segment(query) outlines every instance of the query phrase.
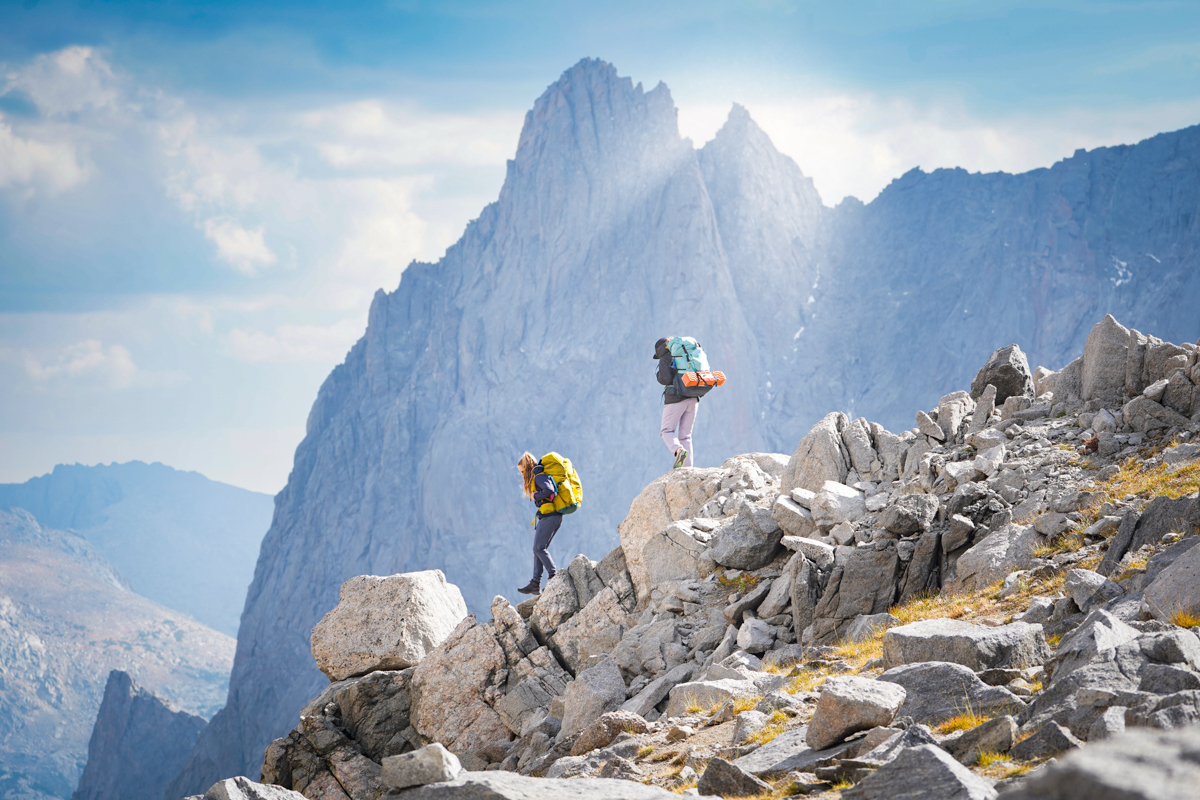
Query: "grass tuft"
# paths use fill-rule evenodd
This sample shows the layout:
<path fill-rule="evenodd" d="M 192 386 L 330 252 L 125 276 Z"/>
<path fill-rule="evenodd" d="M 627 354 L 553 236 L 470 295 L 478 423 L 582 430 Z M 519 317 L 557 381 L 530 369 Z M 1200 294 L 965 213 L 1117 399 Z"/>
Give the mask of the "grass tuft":
<path fill-rule="evenodd" d="M 998 762 L 1008 761 L 1005 755 L 992 751 L 983 751 L 978 754 L 975 765 L 981 768 L 987 768 Z"/>
<path fill-rule="evenodd" d="M 1170 622 L 1175 625 L 1187 628 L 1192 628 L 1200 626 L 1200 613 L 1186 609 L 1179 609 L 1170 616 Z"/>
<path fill-rule="evenodd" d="M 735 714 L 754 709 L 758 702 L 762 699 L 761 695 L 752 695 L 745 697 L 740 697 L 735 699 L 733 709 Z"/>
<path fill-rule="evenodd" d="M 942 722 L 935 727 L 939 733 L 946 734 L 961 730 L 967 730 L 972 729 L 988 721 L 990 717 L 969 710 L 966 712 L 960 713 Z"/>
<path fill-rule="evenodd" d="M 747 741 L 761 745 L 767 744 L 783 732 L 789 717 L 782 709 L 775 711 L 769 716 L 763 729 L 750 737 Z"/>
<path fill-rule="evenodd" d="M 646 745 L 639 748 L 637 752 L 637 758 L 644 758 L 654 753 L 655 747 L 648 745 Z"/>
<path fill-rule="evenodd" d="M 815 670 L 805 669 L 792 680 L 791 684 L 787 687 L 786 691 L 791 694 L 795 694 L 801 692 L 810 692 L 820 687 L 828 676 L 827 672 L 823 670 Z"/>
<path fill-rule="evenodd" d="M 688 696 L 686 704 L 684 708 L 687 713 L 694 714 L 704 712 L 706 709 L 700 705 L 697 698 L 693 695 Z"/>

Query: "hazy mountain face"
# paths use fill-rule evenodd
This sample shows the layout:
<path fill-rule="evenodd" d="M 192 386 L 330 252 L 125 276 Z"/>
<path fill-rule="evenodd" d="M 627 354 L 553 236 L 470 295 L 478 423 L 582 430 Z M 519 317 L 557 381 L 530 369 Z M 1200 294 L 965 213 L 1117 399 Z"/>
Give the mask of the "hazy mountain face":
<path fill-rule="evenodd" d="M 256 769 L 266 744 L 292 727 L 299 709 L 325 682 L 308 653 L 310 627 L 336 603 L 339 584 L 352 575 L 442 568 L 476 611 L 529 578 L 532 507 L 521 499 L 514 465 L 522 450 L 562 452 L 574 461 L 584 482 L 584 508 L 566 520 L 550 552 L 562 562 L 578 551 L 597 559 L 618 543 L 615 527 L 640 489 L 671 464 L 657 434 L 661 400 L 653 378 L 652 343 L 670 332 L 695 335 L 730 382 L 701 401 L 696 433 L 698 467 L 755 449 L 789 452 L 813 423 L 831 409 L 867 415 L 896 429 L 911 426 L 913 407 L 932 407 L 946 390 L 964 388 L 995 347 L 1017 341 L 1036 363 L 1059 367 L 1080 350 L 1089 327 L 1109 311 L 1147 332 L 1179 340 L 1200 334 L 1196 261 L 1200 131 L 1190 129 L 1130 147 L 1079 154 L 1054 168 L 1018 176 L 909 172 L 866 207 L 852 200 L 828 210 L 794 162 L 778 153 L 742 108 L 699 154 L 680 138 L 666 86 L 645 92 L 602 61 L 582 61 L 546 90 L 529 113 L 504 188 L 439 263 L 410 265 L 395 293 L 375 295 L 367 333 L 323 385 L 263 546 L 243 617 L 228 706 L 210 723 L 173 791 L 182 796 L 225 776 Z"/>
<path fill-rule="evenodd" d="M 270 523 L 274 500 L 269 496 L 209 480 L 198 473 L 175 470 L 161 464 L 130 463 L 93 466 L 57 465 L 52 473 L 20 484 L 0 485 L 0 508 L 25 508 L 47 527 L 74 530 L 87 539 L 119 572 L 134 591 L 168 607 L 190 614 L 202 623 L 228 634 L 236 635 L 247 586 L 251 579 L 260 541 Z"/>
<path fill-rule="evenodd" d="M 42 527 L 25 511 L 0 511 L 0 661 L 3 690 L 0 694 L 0 797 L 22 800 L 71 797 L 86 759 L 89 740 L 110 669 L 123 670 L 179 707 L 199 716 L 210 717 L 224 699 L 235 640 L 133 593 L 91 543 L 77 534 Z"/>

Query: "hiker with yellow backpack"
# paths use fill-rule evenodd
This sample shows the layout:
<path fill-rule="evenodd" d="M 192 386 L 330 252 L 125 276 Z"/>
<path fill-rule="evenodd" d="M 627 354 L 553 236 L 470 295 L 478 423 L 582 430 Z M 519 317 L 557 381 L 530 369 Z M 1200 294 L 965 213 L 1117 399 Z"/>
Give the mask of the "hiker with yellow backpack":
<path fill-rule="evenodd" d="M 658 362 L 656 379 L 659 383 L 666 387 L 663 391 L 664 404 L 660 432 L 661 438 L 674 456 L 673 469 L 693 466 L 694 456 L 692 433 L 700 398 L 715 386 L 723 385 L 726 376 L 721 372 L 710 371 L 707 357 L 699 343 L 693 337 L 661 337 L 655 344 L 654 357 Z"/>
<path fill-rule="evenodd" d="M 579 477 L 570 460 L 554 452 L 548 453 L 538 461 L 527 451 L 519 459 L 517 467 L 521 474 L 525 496 L 537 505 L 537 512 L 534 520 L 535 534 L 533 547 L 534 561 L 534 574 L 529 584 L 518 589 L 521 594 L 540 594 L 543 569 L 547 572 L 547 582 L 558 572 L 547 549 L 561 525 L 563 515 L 576 511 L 582 502 L 582 489 Z"/>

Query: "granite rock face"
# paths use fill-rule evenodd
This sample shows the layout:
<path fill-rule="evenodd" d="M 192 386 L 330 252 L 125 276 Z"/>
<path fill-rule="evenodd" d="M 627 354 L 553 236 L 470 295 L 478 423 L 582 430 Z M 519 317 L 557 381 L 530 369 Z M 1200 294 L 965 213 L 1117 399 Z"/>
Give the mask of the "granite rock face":
<path fill-rule="evenodd" d="M 71 800 L 107 800 L 120 797 L 124 800 L 161 800 L 166 787 L 186 761 L 206 720 L 176 709 L 136 684 L 127 673 L 113 670 L 109 676 L 88 749 L 88 761 Z"/>
<path fill-rule="evenodd" d="M 653 340 L 675 330 L 696 336 L 731 380 L 700 403 L 695 446 L 701 466 L 738 452 L 790 451 L 827 409 L 854 407 L 896 430 L 910 425 L 912 408 L 933 408 L 944 386 L 966 386 L 998 342 L 1021 342 L 1031 362 L 1059 366 L 1079 352 L 1100 308 L 1176 341 L 1194 340 L 1200 327 L 1194 315 L 1162 311 L 1194 307 L 1200 299 L 1187 256 L 1197 236 L 1182 210 L 1195 208 L 1200 191 L 1190 154 L 1200 149 L 1200 130 L 1164 134 L 1136 146 L 1098 149 L 1024 175 L 969 175 L 964 170 L 910 171 L 865 206 L 852 200 L 827 210 L 795 164 L 777 152 L 744 111 L 736 109 L 715 140 L 698 153 L 680 134 L 667 87 L 644 90 L 603 62 L 586 60 L 566 72 L 533 104 L 501 192 L 438 264 L 410 264 L 395 292 L 376 294 L 365 335 L 326 381 L 315 402 L 247 597 L 228 705 L 209 727 L 177 786 L 182 794 L 249 767 L 325 680 L 298 644 L 335 601 L 339 585 L 352 576 L 441 568 L 478 614 L 497 592 L 512 591 L 529 569 L 528 539 L 482 546 L 481 531 L 526 531 L 529 514 L 511 468 L 522 449 L 569 455 L 588 490 L 583 509 L 566 520 L 551 552 L 599 557 L 617 545 L 616 528 L 636 496 L 669 466 L 669 456 L 653 434 L 661 403 L 648 358 Z M 906 480 L 939 477 L 930 442 L 882 432 L 840 414 L 809 450 L 811 470 L 792 462 L 781 476 L 782 489 L 819 490 L 827 479 L 849 486 L 872 477 L 863 437 L 876 446 L 879 479 L 901 469 Z M 899 588 L 866 604 L 848 602 L 844 571 L 822 640 L 832 640 L 858 614 L 884 612 Z M 602 343 L 579 366 L 609 375 L 604 391 L 582 391 L 560 374 L 581 341 Z M 547 386 L 545 402 L 573 419 L 606 420 L 604 425 L 549 426 L 527 411 L 529 385 Z M 480 482 L 465 504 L 458 483 L 435 478 L 456 473 L 468 453 L 477 474 L 514 478 Z M 650 599 L 645 565 L 619 534 L 639 601 Z M 652 511 L 637 526 L 647 541 L 680 516 Z M 668 486 L 688 482 L 674 476 L 653 491 L 669 511 Z M 962 437 L 970 403 L 952 412 Z M 913 336 L 957 346 L 913 348 Z M 1111 373 L 1087 369 L 1088 385 Z M 932 556 L 918 578 L 933 580 Z M 704 483 L 700 467 L 682 471 Z"/>

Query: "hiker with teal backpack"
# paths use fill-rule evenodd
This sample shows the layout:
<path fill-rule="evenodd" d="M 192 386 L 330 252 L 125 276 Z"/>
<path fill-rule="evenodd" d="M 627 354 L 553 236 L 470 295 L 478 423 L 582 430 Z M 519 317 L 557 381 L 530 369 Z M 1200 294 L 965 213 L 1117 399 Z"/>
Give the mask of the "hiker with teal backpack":
<path fill-rule="evenodd" d="M 663 391 L 664 403 L 660 433 L 662 439 L 674 456 L 673 468 L 693 466 L 694 458 L 692 432 L 700 398 L 714 386 L 724 384 L 724 373 L 709 371 L 708 360 L 701 346 L 693 337 L 661 337 L 655 344 L 654 358 L 658 361 L 657 381 L 666 387 Z"/>
<path fill-rule="evenodd" d="M 534 573 L 529 584 L 517 590 L 522 594 L 540 594 L 543 568 L 547 574 L 547 582 L 558 572 L 548 549 L 561 524 L 563 515 L 576 511 L 582 501 L 582 490 L 578 475 L 569 460 L 553 451 L 537 461 L 530 452 L 524 452 L 516 466 L 521 473 L 524 494 L 538 506 L 532 525 L 536 528 L 533 547 L 534 559 Z"/>

